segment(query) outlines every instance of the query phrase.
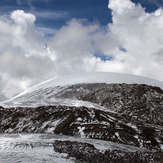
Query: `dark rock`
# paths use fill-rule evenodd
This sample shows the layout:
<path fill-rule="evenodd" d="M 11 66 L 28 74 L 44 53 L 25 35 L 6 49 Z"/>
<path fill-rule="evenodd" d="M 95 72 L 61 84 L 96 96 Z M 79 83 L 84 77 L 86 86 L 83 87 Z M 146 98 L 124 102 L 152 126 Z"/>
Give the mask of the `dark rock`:
<path fill-rule="evenodd" d="M 125 163 L 144 163 L 155 162 L 162 163 L 163 153 L 159 151 L 151 152 L 127 152 L 119 150 L 106 150 L 104 153 L 95 148 L 92 144 L 79 142 L 75 141 L 62 141 L 56 140 L 53 145 L 54 149 L 54 151 L 61 153 L 67 153 L 70 157 L 74 157 L 78 160 L 82 162 L 93 163 L 110 163 L 108 162 L 116 163 L 120 163 L 118 162 Z"/>

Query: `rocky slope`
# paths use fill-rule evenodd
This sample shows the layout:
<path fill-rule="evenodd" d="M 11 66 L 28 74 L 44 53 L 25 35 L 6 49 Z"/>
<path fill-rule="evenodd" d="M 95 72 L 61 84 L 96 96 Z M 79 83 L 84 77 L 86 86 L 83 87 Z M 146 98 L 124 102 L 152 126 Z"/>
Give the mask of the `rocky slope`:
<path fill-rule="evenodd" d="M 1 103 L 0 112 L 0 133 L 46 133 L 59 134 L 85 138 L 95 139 L 114 142 L 119 144 L 119 146 L 124 145 L 128 145 L 134 147 L 138 147 L 137 153 L 133 155 L 133 153 L 128 154 L 124 150 L 116 151 L 113 150 L 105 151 L 107 157 L 111 154 L 110 158 L 105 158 L 104 155 L 97 151 L 90 145 L 73 142 L 59 141 L 54 143 L 54 151 L 67 153 L 72 157 L 80 157 L 79 160 L 83 161 L 90 162 L 89 157 L 93 158 L 96 153 L 100 159 L 114 161 L 120 159 L 125 161 L 136 160 L 135 162 L 148 162 L 152 160 L 161 160 L 163 147 L 163 91 L 156 83 L 156 86 L 152 86 L 144 84 L 137 84 L 133 83 L 129 84 L 109 83 L 102 82 L 92 83 L 86 82 L 82 84 L 80 79 L 77 83 L 67 85 L 53 85 L 50 80 L 50 84 L 44 83 L 8 101 Z M 79 146 L 81 146 L 91 155 L 82 160 L 81 157 L 82 155 Z M 142 148 L 147 149 L 146 154 L 142 152 Z M 66 149 L 70 149 L 75 152 L 68 153 Z M 151 149 L 156 154 L 148 153 Z M 143 160 L 143 154 L 146 159 Z M 77 156 L 79 152 L 81 156 Z"/>
<path fill-rule="evenodd" d="M 159 152 L 135 151 L 134 152 L 122 150 L 120 149 L 108 149 L 103 152 L 102 152 L 96 148 L 92 144 L 88 143 L 79 142 L 75 141 L 66 141 L 58 140 L 54 142 L 53 146 L 55 151 L 60 153 L 63 152 L 69 155 L 69 157 L 75 157 L 78 161 L 90 163 L 106 163 L 110 162 L 117 163 L 124 163 L 128 162 L 137 163 L 142 163 L 157 162 L 161 162 L 162 159 L 163 161 L 163 154 Z"/>
<path fill-rule="evenodd" d="M 142 84 L 113 84 L 108 87 L 103 88 L 99 89 L 81 97 L 81 100 L 89 101 L 95 103 L 99 104 L 114 111 L 123 115 L 128 119 L 131 121 L 136 121 L 153 124 L 163 125 L 163 90 L 158 87 L 151 86 Z"/>

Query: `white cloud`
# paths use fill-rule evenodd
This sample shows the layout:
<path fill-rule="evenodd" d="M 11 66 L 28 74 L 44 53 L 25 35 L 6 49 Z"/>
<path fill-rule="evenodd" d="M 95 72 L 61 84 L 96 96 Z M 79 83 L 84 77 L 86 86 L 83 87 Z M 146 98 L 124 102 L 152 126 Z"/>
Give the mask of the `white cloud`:
<path fill-rule="evenodd" d="M 48 51 L 44 44 L 43 39 L 37 29 L 34 23 L 36 19 L 34 15 L 26 13 L 20 10 L 18 10 L 11 13 L 11 19 L 0 19 L 0 42 L 1 40 L 0 49 L 0 74 L 2 77 L 1 92 L 8 98 L 9 98 L 18 93 L 25 90 L 28 87 L 39 82 L 49 78 L 50 75 L 55 74 L 54 70 L 54 64 Z"/>
<path fill-rule="evenodd" d="M 53 30 L 42 27 L 41 29 L 35 25 L 36 17 L 32 14 L 20 10 L 14 11 L 11 14 L 10 19 L 4 19 L 0 18 L 0 67 L 1 93 L 9 98 L 18 93 L 35 84 L 55 76 L 67 73 L 83 71 L 100 71 L 121 72 L 135 74 L 149 77 L 161 80 L 163 81 L 163 32 L 163 11 L 161 8 L 153 13 L 146 13 L 144 8 L 139 5 L 136 5 L 129 0 L 109 0 L 109 7 L 112 11 L 112 15 L 113 23 L 109 23 L 107 27 L 102 27 L 96 23 L 91 23 L 86 20 L 73 19 L 60 29 L 54 32 L 54 36 L 46 38 L 44 37 L 44 33 L 49 33 L 53 34 Z M 101 53 L 106 58 L 113 58 L 109 60 L 104 60 L 93 55 L 95 54 L 99 57 Z"/>
<path fill-rule="evenodd" d="M 119 0 L 110 0 L 109 6 L 110 10 L 111 8 L 112 10 L 113 15 L 117 15 L 115 14 L 119 15 L 124 14 L 122 13 L 129 11 L 127 10 L 132 10 L 134 8 L 134 4 L 129 0 L 124 0 L 120 2 Z"/>
<path fill-rule="evenodd" d="M 93 33 L 99 28 L 97 25 L 83 25 L 83 21 L 81 19 L 80 21 L 75 19 L 73 19 L 64 27 L 59 30 L 55 35 L 53 39 L 49 45 L 52 52 L 56 54 L 56 69 L 57 73 L 64 73 L 78 71 L 85 71 L 88 69 L 89 65 L 86 66 L 86 63 L 89 64 L 88 61 L 92 59 L 94 48 L 93 49 L 92 37 Z M 93 68 L 95 67 L 91 67 L 91 69 Z"/>
<path fill-rule="evenodd" d="M 123 1 L 125 5 L 121 6 L 121 0 L 116 0 L 116 6 L 114 0 L 110 0 L 109 6 L 112 11 L 113 15 L 113 24 L 109 24 L 110 31 L 111 35 L 117 38 L 119 42 L 119 45 L 126 49 L 127 52 L 123 55 L 123 61 L 125 68 L 125 72 L 152 77 L 163 81 L 163 77 L 161 75 L 163 72 L 163 64 L 162 59 L 163 54 L 159 52 L 163 47 L 163 36 L 162 32 L 163 26 L 163 16 L 162 9 L 159 9 L 153 13 L 145 13 L 145 10 L 139 4 L 137 5 L 128 0 Z M 119 10 L 121 10 L 121 14 L 119 14 Z M 117 9 L 118 4 L 119 8 Z M 160 60 L 160 62 L 157 61 Z"/>
<path fill-rule="evenodd" d="M 46 19 L 55 20 L 59 20 L 67 18 L 70 16 L 68 12 L 57 10 L 59 11 L 43 11 L 45 12 L 41 11 L 42 12 L 35 11 L 32 13 L 38 17 L 42 18 L 48 20 Z"/>
<path fill-rule="evenodd" d="M 33 25 L 36 20 L 36 17 L 33 15 L 29 13 L 26 13 L 22 10 L 17 10 L 13 12 L 12 12 L 10 17 L 15 21 L 15 23 L 19 24 L 20 25 L 24 26 L 24 27 Z"/>

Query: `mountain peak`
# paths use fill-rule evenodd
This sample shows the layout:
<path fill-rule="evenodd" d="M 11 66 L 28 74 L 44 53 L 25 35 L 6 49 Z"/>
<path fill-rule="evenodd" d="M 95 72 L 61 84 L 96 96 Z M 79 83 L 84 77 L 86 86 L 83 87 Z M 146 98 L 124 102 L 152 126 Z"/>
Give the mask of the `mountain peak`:
<path fill-rule="evenodd" d="M 33 90 L 41 88 L 56 86 L 70 85 L 74 84 L 89 83 L 105 83 L 110 84 L 117 83 L 136 84 L 145 84 L 155 86 L 157 86 L 163 89 L 163 82 L 149 78 L 135 75 L 119 73 L 105 72 L 82 72 L 78 73 L 74 73 L 66 75 L 61 76 L 56 78 L 53 78 L 49 80 L 39 84 L 35 86 L 28 90 Z"/>

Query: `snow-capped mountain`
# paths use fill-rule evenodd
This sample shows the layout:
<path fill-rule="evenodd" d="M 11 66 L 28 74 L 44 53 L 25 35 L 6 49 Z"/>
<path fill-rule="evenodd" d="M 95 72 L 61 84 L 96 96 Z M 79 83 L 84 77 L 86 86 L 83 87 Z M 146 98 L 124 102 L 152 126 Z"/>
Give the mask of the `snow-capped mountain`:
<path fill-rule="evenodd" d="M 118 83 L 135 84 L 133 83 L 141 84 L 145 84 L 160 87 L 162 90 L 163 88 L 163 82 L 145 77 L 139 76 L 134 75 L 117 73 L 105 72 L 94 72 L 88 73 L 90 72 L 86 72 L 82 73 L 75 73 L 58 77 L 52 79 L 39 84 L 31 88 L 19 95 L 17 96 L 20 96 L 28 92 L 32 92 L 35 90 L 41 89 L 42 88 L 46 88 L 60 86 L 72 85 L 84 83 L 106 83 L 108 84 L 115 83 L 113 84 Z"/>
<path fill-rule="evenodd" d="M 0 116 L 1 120 L 0 125 L 0 133 L 44 133 L 59 134 L 92 139 L 96 139 L 119 144 L 119 146 L 126 145 L 137 148 L 137 151 L 154 150 L 154 151 L 158 150 L 162 151 L 163 149 L 163 82 L 143 77 L 124 74 L 108 73 L 81 73 L 77 74 L 68 75 L 50 80 L 33 87 L 13 98 L 0 104 Z M 54 150 L 58 152 L 62 152 L 66 153 L 65 149 L 70 148 L 78 153 L 87 149 L 95 151 L 90 154 L 92 159 L 96 152 L 100 155 L 94 148 L 93 145 L 83 144 L 82 146 L 81 142 L 57 141 L 54 145 Z M 113 156 L 121 158 L 119 154 L 111 152 Z M 74 153 L 68 153 L 68 155 L 73 157 L 77 157 Z M 159 160 L 163 156 L 162 152 L 159 152 Z M 125 155 L 123 149 L 118 152 Z M 135 157 L 142 157 L 142 153 L 139 155 L 135 155 Z M 75 148 L 77 146 L 81 147 L 83 150 Z M 145 161 L 148 162 L 152 160 L 148 159 Z M 111 155 L 109 151 L 107 155 Z M 129 158 L 133 155 L 131 154 Z"/>
<path fill-rule="evenodd" d="M 56 104 L 60 105 L 61 104 L 66 103 L 66 105 L 78 105 L 84 105 L 82 101 L 74 101 L 78 95 L 78 97 L 85 94 L 89 93 L 91 91 L 101 88 L 106 87 L 106 84 L 126 83 L 127 84 L 145 84 L 159 87 L 163 90 L 163 82 L 162 82 L 152 79 L 144 77 L 126 74 L 115 73 L 99 72 L 94 72 L 92 73 L 77 73 L 63 76 L 58 78 L 54 78 L 52 79 L 39 84 L 16 96 L 10 100 L 0 104 L 3 106 L 11 107 L 16 106 L 31 106 L 29 107 L 36 106 L 47 105 L 52 104 L 50 105 Z M 66 100 L 62 100 L 66 98 L 66 95 L 68 99 L 69 99 L 67 104 Z M 71 103 L 70 101 L 71 98 Z"/>

